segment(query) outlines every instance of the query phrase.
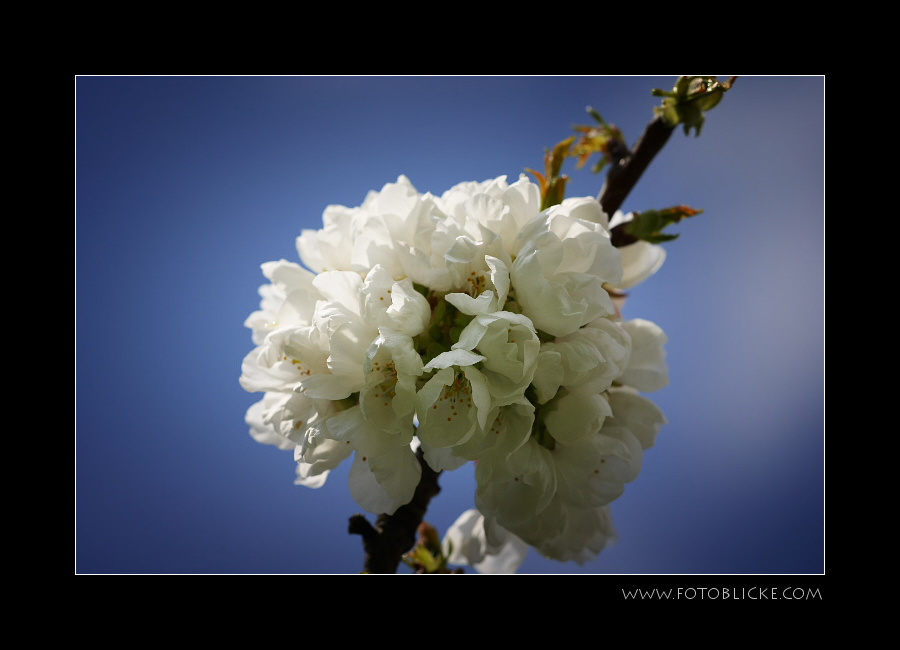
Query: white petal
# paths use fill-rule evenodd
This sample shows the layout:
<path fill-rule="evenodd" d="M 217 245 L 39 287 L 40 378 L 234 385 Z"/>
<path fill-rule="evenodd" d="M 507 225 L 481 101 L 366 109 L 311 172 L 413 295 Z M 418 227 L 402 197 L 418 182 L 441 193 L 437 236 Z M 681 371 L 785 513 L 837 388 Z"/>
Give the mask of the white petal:
<path fill-rule="evenodd" d="M 623 277 L 616 287 L 623 289 L 629 289 L 639 284 L 657 272 L 666 259 L 666 250 L 661 246 L 644 241 L 639 241 L 619 248 L 622 257 Z"/>
<path fill-rule="evenodd" d="M 437 472 L 455 470 L 467 463 L 468 459 L 454 455 L 452 448 L 448 447 L 435 447 L 425 443 L 421 443 L 425 460 L 432 469 Z"/>
<path fill-rule="evenodd" d="M 356 454 L 350 469 L 348 480 L 349 491 L 355 502 L 361 507 L 371 513 L 376 514 L 386 513 L 392 515 L 401 504 L 389 495 L 379 484 L 369 467 L 368 463 L 360 454 Z"/>
<path fill-rule="evenodd" d="M 667 339 L 663 330 L 653 323 L 642 319 L 621 322 L 622 327 L 629 335 L 632 342 L 632 348 L 627 367 L 620 377 L 620 382 L 646 392 L 656 391 L 668 385 L 668 373 L 665 361 L 666 354 L 663 346 Z"/>
<path fill-rule="evenodd" d="M 257 402 L 247 409 L 245 417 L 245 421 L 250 427 L 250 435 L 258 442 L 275 446 L 284 450 L 292 450 L 296 445 L 296 443 L 282 436 L 272 425 L 265 422 L 265 410 L 267 406 L 264 399 Z"/>
<path fill-rule="evenodd" d="M 431 319 L 431 308 L 426 298 L 413 288 L 412 284 L 409 280 L 405 279 L 394 284 L 391 293 L 392 304 L 386 313 L 391 321 L 390 326 L 397 331 L 410 337 L 416 336 L 426 329 Z"/>
<path fill-rule="evenodd" d="M 325 483 L 330 472 L 326 470 L 319 474 L 311 474 L 312 466 L 305 463 L 298 463 L 296 469 L 296 478 L 293 484 L 315 489 L 322 487 Z"/>
<path fill-rule="evenodd" d="M 447 352 L 441 353 L 424 366 L 423 371 L 429 371 L 435 369 L 440 369 L 449 368 L 453 366 L 463 367 L 468 366 L 472 366 L 486 358 L 464 349 L 454 349 Z"/>
<path fill-rule="evenodd" d="M 359 506 L 374 514 L 393 514 L 398 508 L 411 500 L 420 476 L 416 474 L 416 467 L 421 473 L 421 468 L 412 451 L 407 449 L 412 457 L 412 463 L 408 457 L 383 458 L 373 471 L 369 459 L 357 451 L 348 476 L 348 484 L 351 495 Z"/>
<path fill-rule="evenodd" d="M 654 445 L 658 433 L 666 422 L 666 418 L 662 412 L 652 401 L 630 389 L 620 388 L 609 391 L 609 400 L 613 415 L 611 422 L 615 422 L 627 428 L 640 442 L 643 449 L 647 449 Z"/>
<path fill-rule="evenodd" d="M 463 293 L 450 293 L 445 296 L 445 300 L 464 314 L 471 315 L 487 314 L 492 312 L 497 311 L 499 303 L 496 296 L 493 291 L 485 291 L 475 298 Z"/>
<path fill-rule="evenodd" d="M 313 285 L 317 288 L 326 301 L 342 305 L 357 315 L 361 315 L 360 303 L 363 285 L 363 280 L 358 273 L 349 271 L 329 271 L 317 275 L 313 281 Z"/>
<path fill-rule="evenodd" d="M 561 389 L 559 393 L 541 409 L 541 416 L 549 432 L 554 439 L 565 444 L 569 444 L 598 432 L 606 418 L 612 414 L 610 406 L 602 394 L 589 389 L 579 390 L 576 386 L 569 389 Z"/>
<path fill-rule="evenodd" d="M 484 518 L 477 510 L 471 509 L 463 513 L 448 529 L 443 542 L 445 552 L 449 553 L 448 564 L 473 566 L 480 574 L 513 574 L 519 567 L 527 554 L 528 546 L 519 538 L 498 526 L 494 528 L 500 532 L 501 542 L 494 546 L 489 545 L 484 527 Z"/>

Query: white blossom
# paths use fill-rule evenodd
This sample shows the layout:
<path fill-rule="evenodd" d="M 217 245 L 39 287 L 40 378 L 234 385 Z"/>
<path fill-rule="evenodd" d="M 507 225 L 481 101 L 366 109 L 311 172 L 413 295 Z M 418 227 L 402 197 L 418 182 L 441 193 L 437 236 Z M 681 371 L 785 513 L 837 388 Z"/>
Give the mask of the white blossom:
<path fill-rule="evenodd" d="M 485 358 L 467 350 L 453 350 L 439 355 L 424 367 L 425 371 L 437 370 L 416 395 L 416 407 L 419 423 L 417 434 L 422 442 L 431 447 L 450 448 L 465 442 L 486 425 L 492 402 L 487 379 L 475 366 Z"/>
<path fill-rule="evenodd" d="M 259 308 L 246 319 L 254 347 L 242 360 L 241 386 L 262 396 L 246 413 L 253 439 L 295 453 L 297 485 L 320 488 L 331 471 L 350 457 L 349 490 L 356 502 L 371 513 L 391 513 L 410 501 L 422 475 L 416 448 L 434 471 L 451 471 L 470 461 L 475 461 L 475 509 L 463 514 L 444 539 L 452 560 L 486 572 L 514 572 L 530 544 L 548 558 L 588 562 L 615 538 L 608 507 L 640 473 L 643 452 L 653 444 L 665 418 L 644 393 L 667 385 L 663 330 L 646 319 L 621 319 L 622 292 L 654 274 L 666 256 L 662 248 L 641 242 L 614 248 L 609 229 L 629 218 L 617 212 L 611 224 L 595 198 L 571 198 L 542 211 L 540 189 L 524 175 L 510 185 L 505 177 L 459 184 L 439 195 L 419 192 L 405 175 L 366 195 L 360 207 L 327 206 L 320 229 L 302 231 L 295 243 L 304 267 L 286 260 L 264 263 Z"/>
<path fill-rule="evenodd" d="M 605 216 L 597 202 L 592 199 L 567 199 L 561 204 L 550 208 L 524 226 L 517 240 L 517 255 L 511 269 L 511 280 L 523 313 L 531 319 L 537 329 L 555 336 L 566 336 L 599 317 L 613 315 L 615 308 L 603 284 L 617 284 L 622 278 L 621 256 L 611 242 Z"/>

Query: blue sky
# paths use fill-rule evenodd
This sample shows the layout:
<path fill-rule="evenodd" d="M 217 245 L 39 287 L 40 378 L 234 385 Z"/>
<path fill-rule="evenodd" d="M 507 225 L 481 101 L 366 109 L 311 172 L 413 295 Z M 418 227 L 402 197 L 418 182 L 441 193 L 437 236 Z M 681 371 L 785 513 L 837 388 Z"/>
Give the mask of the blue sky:
<path fill-rule="evenodd" d="M 651 88 L 672 88 L 673 77 L 112 77 L 76 78 L 76 571 L 80 573 L 355 573 L 363 567 L 360 540 L 346 533 L 347 518 L 359 510 L 347 493 L 347 467 L 340 467 L 318 491 L 294 486 L 292 454 L 252 441 L 243 414 L 261 395 L 245 393 L 238 382 L 242 357 L 253 347 L 243 319 L 258 306 L 261 263 L 282 258 L 298 261 L 294 241 L 302 228 L 318 228 L 327 204 L 360 205 L 367 192 L 406 174 L 420 192 L 440 193 L 459 182 L 507 175 L 512 182 L 526 167 L 541 169 L 543 150 L 571 134 L 571 125 L 590 122 L 584 107 L 593 106 L 632 143 L 652 116 Z M 624 204 L 627 211 L 688 204 L 705 212 L 672 228 L 682 236 L 667 245 L 668 259 L 658 274 L 632 291 L 623 315 L 650 319 L 666 330 L 670 385 L 651 396 L 669 418 L 654 447 L 645 453 L 641 475 L 611 507 L 620 540 L 586 566 L 549 561 L 531 551 L 521 573 L 706 574 L 799 574 L 824 572 L 824 77 L 742 77 L 708 117 L 699 138 L 676 132 Z M 473 472 L 467 467 L 441 476 L 442 489 L 427 518 L 442 532 L 473 502 Z M 597 195 L 603 179 L 569 164 L 568 196 Z"/>

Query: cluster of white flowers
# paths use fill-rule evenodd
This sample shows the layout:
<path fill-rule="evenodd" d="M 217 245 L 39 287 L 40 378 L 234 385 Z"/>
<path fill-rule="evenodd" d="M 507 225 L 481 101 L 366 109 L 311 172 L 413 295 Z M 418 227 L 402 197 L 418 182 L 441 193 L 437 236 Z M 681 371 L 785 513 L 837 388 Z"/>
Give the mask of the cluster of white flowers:
<path fill-rule="evenodd" d="M 303 230 L 296 243 L 303 266 L 284 260 L 261 265 L 268 283 L 260 288 L 261 306 L 247 320 L 256 347 L 243 361 L 241 383 L 246 390 L 265 394 L 246 414 L 254 439 L 294 451 L 298 484 L 319 488 L 333 468 L 353 455 L 348 487 L 357 504 L 373 513 L 391 513 L 411 500 L 422 471 L 414 451 L 419 444 L 434 471 L 452 470 L 475 460 L 475 513 L 467 513 L 453 530 L 469 532 L 456 542 L 455 559 L 478 565 L 520 539 L 550 558 L 583 562 L 594 558 L 614 536 L 607 507 L 639 473 L 643 450 L 650 447 L 666 418 L 641 392 L 655 391 L 667 383 L 662 330 L 648 320 L 622 320 L 617 289 L 631 287 L 658 269 L 664 255 L 660 247 L 640 242 L 621 249 L 612 246 L 608 217 L 593 198 L 571 198 L 542 212 L 539 187 L 523 176 L 510 185 L 505 178 L 459 184 L 440 196 L 419 193 L 405 176 L 370 193 L 360 207 L 328 206 L 322 230 Z"/>

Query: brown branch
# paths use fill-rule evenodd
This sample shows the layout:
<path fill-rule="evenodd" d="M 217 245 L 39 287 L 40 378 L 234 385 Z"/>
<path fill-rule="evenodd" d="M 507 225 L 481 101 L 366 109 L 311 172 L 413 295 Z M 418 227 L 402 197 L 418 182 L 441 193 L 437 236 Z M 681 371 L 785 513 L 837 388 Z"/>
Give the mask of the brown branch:
<path fill-rule="evenodd" d="M 440 472 L 436 472 L 429 467 L 420 448 L 416 455 L 422 469 L 422 475 L 411 502 L 401 507 L 392 515 L 378 515 L 374 528 L 362 514 L 354 514 L 349 521 L 348 533 L 361 535 L 365 554 L 364 572 L 374 574 L 395 574 L 403 555 L 415 545 L 417 528 L 424 519 L 430 500 L 440 492 L 438 481 Z"/>
<path fill-rule="evenodd" d="M 613 162 L 600 193 L 598 199 L 604 211 L 610 218 L 622 205 L 625 199 L 655 156 L 664 146 L 674 130 L 675 126 L 668 126 L 658 115 L 647 126 L 630 151 L 623 146 L 617 151 L 610 151 Z M 632 243 L 623 232 L 616 233 L 617 227 L 613 232 L 613 243 L 618 246 Z"/>

